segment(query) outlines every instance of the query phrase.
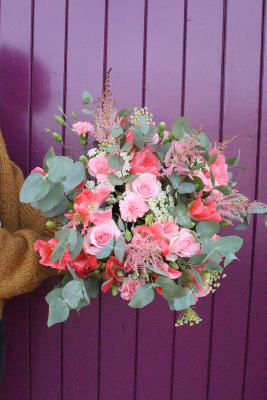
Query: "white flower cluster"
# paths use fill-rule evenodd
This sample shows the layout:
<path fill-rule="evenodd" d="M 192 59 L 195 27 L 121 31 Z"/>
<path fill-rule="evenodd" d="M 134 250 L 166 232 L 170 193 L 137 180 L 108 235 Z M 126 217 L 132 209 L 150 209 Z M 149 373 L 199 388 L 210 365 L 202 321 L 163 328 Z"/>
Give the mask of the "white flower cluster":
<path fill-rule="evenodd" d="M 91 180 L 87 180 L 85 187 L 86 185 L 86 189 L 88 189 L 92 191 L 93 193 L 95 189 L 95 181 Z"/>
<path fill-rule="evenodd" d="M 124 152 L 120 153 L 120 155 L 125 162 L 123 167 L 121 171 L 116 171 L 115 174 L 117 177 L 122 178 L 122 176 L 126 176 L 129 175 L 130 169 L 131 168 L 129 160 L 130 160 L 131 156 L 128 155 L 127 152 Z"/>
<path fill-rule="evenodd" d="M 89 158 L 95 157 L 96 155 L 96 157 L 102 155 L 102 156 L 106 156 L 106 152 L 102 149 L 101 148 L 99 149 L 93 148 L 89 150 L 87 154 L 88 154 Z"/>
<path fill-rule="evenodd" d="M 174 201 L 172 197 L 173 196 L 168 196 L 167 191 L 162 191 L 162 192 L 158 194 L 158 196 L 153 199 L 149 200 L 148 204 L 150 209 L 154 212 L 155 216 L 155 222 L 163 222 L 167 221 L 172 222 L 174 221 L 174 217 L 172 216 L 170 211 L 170 207 L 174 207 Z"/>

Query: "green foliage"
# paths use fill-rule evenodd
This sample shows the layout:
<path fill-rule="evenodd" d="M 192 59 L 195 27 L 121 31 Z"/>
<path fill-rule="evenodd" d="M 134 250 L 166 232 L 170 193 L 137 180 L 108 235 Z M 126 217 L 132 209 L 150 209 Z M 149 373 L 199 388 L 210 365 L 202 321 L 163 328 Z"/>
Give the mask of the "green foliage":
<path fill-rule="evenodd" d="M 109 146 L 104 150 L 108 153 L 114 153 L 119 151 L 120 150 L 118 145 L 112 145 L 110 146 Z"/>
<path fill-rule="evenodd" d="M 130 105 L 130 106 L 125 109 L 124 109 L 119 112 L 118 111 L 117 117 L 121 118 L 122 117 L 123 117 L 122 121 L 124 121 L 131 113 L 132 109 L 132 105 Z"/>
<path fill-rule="evenodd" d="M 31 203 L 40 200 L 46 196 L 50 189 L 50 183 L 41 173 L 37 172 L 33 172 L 28 176 L 23 185 L 21 189 L 20 196 L 20 201 L 24 203 Z"/>
<path fill-rule="evenodd" d="M 210 142 L 206 134 L 202 131 L 198 136 L 198 140 L 199 140 L 203 148 L 208 152 L 210 149 Z"/>
<path fill-rule="evenodd" d="M 214 188 L 215 186 L 215 179 L 212 171 L 210 168 L 210 176 L 211 182 L 213 186 Z"/>
<path fill-rule="evenodd" d="M 84 91 L 82 97 L 82 104 L 84 105 L 89 104 L 93 101 L 93 97 L 86 91 Z"/>
<path fill-rule="evenodd" d="M 104 248 L 96 255 L 97 260 L 98 259 L 103 259 L 109 256 L 111 253 L 113 249 L 114 245 L 114 238 L 111 238 Z"/>
<path fill-rule="evenodd" d="M 130 175 L 124 178 L 124 183 L 131 182 L 138 178 L 140 175 L 138 174 L 132 174 L 134 175 Z"/>
<path fill-rule="evenodd" d="M 184 135 L 188 133 L 190 129 L 190 123 L 186 118 L 182 117 L 181 117 L 177 119 L 176 119 L 173 124 L 171 130 L 170 135 L 172 135 L 177 139 L 181 139 L 185 136 Z"/>
<path fill-rule="evenodd" d="M 162 152 L 163 160 L 164 160 L 166 155 L 170 148 L 172 144 L 171 142 L 167 142 L 169 143 L 165 143 L 160 149 L 161 154 Z"/>
<path fill-rule="evenodd" d="M 52 209 L 60 203 L 64 196 L 64 187 L 62 183 L 61 182 L 51 183 L 50 189 L 48 193 L 43 199 L 39 200 L 38 205 L 40 209 L 44 212 L 48 211 Z"/>
<path fill-rule="evenodd" d="M 242 218 L 245 220 L 236 226 L 235 225 L 235 229 L 239 230 L 243 230 L 247 228 L 249 225 L 251 219 L 251 215 L 249 211 L 247 211 L 247 215 L 245 216 L 242 215 Z"/>
<path fill-rule="evenodd" d="M 149 270 L 151 270 L 151 271 L 160 275 L 168 277 L 168 274 L 159 268 L 157 268 L 151 265 L 149 265 Z"/>
<path fill-rule="evenodd" d="M 221 256 L 226 257 L 230 253 L 234 254 L 241 248 L 243 241 L 240 237 L 236 236 L 229 236 L 227 237 L 221 237 L 216 241 L 212 239 L 207 239 L 201 240 L 201 247 L 203 254 L 207 255 L 204 261 L 208 260 L 208 259 L 213 261 L 217 263 L 221 261 Z"/>
<path fill-rule="evenodd" d="M 93 298 L 97 298 L 99 290 L 99 279 L 94 275 L 90 275 L 84 282 L 84 283 L 86 290 L 88 296 Z"/>
<path fill-rule="evenodd" d="M 86 114 L 93 114 L 94 111 L 93 110 L 83 109 L 81 111 Z"/>
<path fill-rule="evenodd" d="M 125 143 L 121 149 L 121 152 L 125 152 L 129 150 L 133 142 L 134 141 L 130 141 L 126 143 Z"/>
<path fill-rule="evenodd" d="M 73 189 L 80 184 L 84 179 L 85 175 L 85 171 L 84 164 L 80 161 L 78 161 L 73 164 L 71 171 L 67 174 L 66 179 L 62 182 L 64 186 L 66 192 L 67 192 Z"/>
<path fill-rule="evenodd" d="M 70 172 L 73 166 L 73 160 L 67 157 L 63 156 L 56 156 L 49 158 L 46 162 L 46 163 L 49 169 L 48 173 L 48 177 L 51 182 L 59 182 L 66 178 L 66 177 Z"/>
<path fill-rule="evenodd" d="M 193 294 L 191 290 L 187 290 L 186 294 L 183 296 L 179 298 L 174 299 L 169 301 L 169 303 L 171 310 L 181 311 L 193 305 L 195 300 Z"/>
<path fill-rule="evenodd" d="M 204 260 L 206 257 L 206 255 L 204 254 L 196 254 L 191 257 L 190 256 L 189 262 L 190 262 L 192 266 L 198 266 L 202 265 Z"/>
<path fill-rule="evenodd" d="M 75 280 L 71 281 L 65 285 L 62 291 L 62 295 L 65 301 L 70 307 L 71 308 L 75 308 L 78 306 L 79 302 L 83 297 L 83 289 L 82 291 L 83 282 Z"/>
<path fill-rule="evenodd" d="M 82 298 L 79 302 L 76 308 L 75 309 L 79 315 L 80 308 L 81 309 L 83 307 L 90 305 L 90 300 L 85 298 Z"/>
<path fill-rule="evenodd" d="M 108 156 L 108 163 L 111 168 L 115 168 L 116 169 L 121 163 L 122 165 L 122 161 L 125 161 L 118 155 L 112 154 Z"/>
<path fill-rule="evenodd" d="M 116 258 L 121 262 L 122 262 L 125 254 L 125 240 L 123 236 L 119 236 L 116 242 L 114 249 L 114 253 Z"/>
<path fill-rule="evenodd" d="M 198 271 L 192 267 L 191 270 L 193 274 L 195 279 L 196 279 L 197 284 L 201 287 L 203 286 L 202 279 L 200 274 L 199 271 Z"/>
<path fill-rule="evenodd" d="M 77 116 L 72 110 L 72 118 L 77 121 Z"/>
<path fill-rule="evenodd" d="M 217 160 L 218 154 L 216 153 L 212 154 L 211 154 L 208 161 L 207 162 L 208 165 L 212 165 Z"/>
<path fill-rule="evenodd" d="M 111 184 L 115 186 L 116 185 L 122 185 L 123 183 L 123 182 L 122 178 L 118 178 L 115 174 L 108 174 L 108 178 Z"/>
<path fill-rule="evenodd" d="M 116 138 L 117 139 L 121 137 L 122 135 L 123 137 L 124 132 L 122 128 L 118 125 L 116 125 L 113 129 L 111 133 L 112 137 Z"/>
<path fill-rule="evenodd" d="M 224 267 L 225 267 L 232 261 L 236 259 L 237 261 L 238 259 L 234 254 L 230 253 L 226 256 L 226 257 L 224 261 Z"/>
<path fill-rule="evenodd" d="M 180 286 L 179 286 L 172 280 L 168 278 L 161 276 L 163 277 L 158 277 L 155 282 L 158 285 L 162 288 L 162 294 L 165 299 L 169 301 L 183 297 L 188 292 L 188 288 L 184 288 Z"/>
<path fill-rule="evenodd" d="M 213 188 L 221 192 L 225 195 L 229 195 L 233 193 L 231 189 L 228 185 L 219 185 L 221 186 L 216 186 Z"/>
<path fill-rule="evenodd" d="M 250 206 L 249 211 L 251 213 L 266 213 L 267 211 L 267 206 L 263 205 L 264 204 L 257 202 L 253 202 L 254 206 L 252 209 Z"/>
<path fill-rule="evenodd" d="M 220 225 L 218 222 L 214 221 L 202 221 L 198 223 L 196 227 L 196 231 L 201 237 L 201 239 L 207 239 L 211 238 L 216 234 L 218 233 L 220 229 Z"/>
<path fill-rule="evenodd" d="M 59 260 L 61 264 L 61 262 L 65 252 L 67 245 L 66 240 L 60 240 L 58 244 L 53 251 L 51 255 L 51 263 L 53 263 L 57 261 L 58 260 Z"/>
<path fill-rule="evenodd" d="M 178 193 L 183 194 L 189 193 L 193 193 L 195 190 L 195 185 L 192 183 L 187 182 L 183 182 L 178 188 Z"/>
<path fill-rule="evenodd" d="M 172 171 L 172 172 L 168 179 L 169 179 L 174 189 L 178 189 L 178 188 L 181 183 L 181 176 L 179 175 L 174 171 Z"/>
<path fill-rule="evenodd" d="M 241 153 L 239 149 L 239 153 L 238 157 L 234 158 L 231 158 L 226 160 L 226 164 L 230 165 L 231 166 L 237 166 L 238 163 L 240 159 L 240 153 Z"/>
<path fill-rule="evenodd" d="M 53 217 L 61 214 L 68 210 L 66 202 L 69 200 L 64 196 L 62 200 L 61 200 L 59 204 L 50 210 L 46 212 L 43 212 L 43 215 L 47 217 Z"/>
<path fill-rule="evenodd" d="M 52 300 L 52 299 L 57 297 L 62 298 L 62 288 L 57 288 L 55 289 L 48 293 L 48 294 L 45 298 L 46 301 L 49 306 L 50 304 Z"/>
<path fill-rule="evenodd" d="M 214 274 L 214 272 L 222 272 L 223 270 L 223 269 L 218 263 L 214 262 L 210 261 L 212 262 L 209 262 L 205 263 L 205 268 L 209 273 Z"/>
<path fill-rule="evenodd" d="M 134 294 L 132 299 L 129 304 L 130 307 L 137 308 L 142 308 L 153 301 L 155 295 L 154 290 L 154 285 L 150 283 L 143 286 L 139 286 Z"/>
<path fill-rule="evenodd" d="M 79 236 L 78 234 L 76 243 L 73 247 L 72 245 L 73 250 L 70 251 L 71 258 L 74 260 L 80 253 L 83 247 L 83 238 L 80 234 Z"/>
<path fill-rule="evenodd" d="M 57 122 L 62 125 L 66 126 L 66 124 L 62 117 L 58 116 L 55 116 L 55 118 L 56 122 Z"/>
<path fill-rule="evenodd" d="M 48 167 L 46 163 L 46 161 L 50 158 L 55 156 L 55 153 L 53 148 L 51 147 L 47 152 L 44 158 L 43 163 L 43 168 L 46 174 L 48 171 Z"/>
<path fill-rule="evenodd" d="M 69 308 L 67 304 L 60 298 L 56 297 L 51 300 L 51 301 L 49 305 L 49 310 L 48 323 L 47 323 L 49 328 L 50 327 L 55 324 L 58 323 L 63 322 L 68 319 L 69 313 Z"/>

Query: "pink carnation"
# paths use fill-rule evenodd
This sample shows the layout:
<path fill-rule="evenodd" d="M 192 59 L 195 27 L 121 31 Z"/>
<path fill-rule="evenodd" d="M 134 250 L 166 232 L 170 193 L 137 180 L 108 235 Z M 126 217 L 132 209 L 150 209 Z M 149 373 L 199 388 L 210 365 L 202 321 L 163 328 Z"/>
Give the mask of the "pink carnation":
<path fill-rule="evenodd" d="M 144 215 L 149 209 L 145 201 L 135 193 L 130 193 L 122 200 L 119 203 L 120 210 L 122 219 L 127 222 L 136 222 L 136 221 L 138 217 L 140 218 L 144 216 Z"/>
<path fill-rule="evenodd" d="M 128 275 L 127 280 L 127 282 L 122 284 L 122 285 L 119 289 L 119 290 L 121 293 L 121 297 L 125 300 L 131 300 L 136 291 L 139 286 L 142 286 L 146 284 L 145 279 L 142 279 L 138 278 L 137 280 L 133 281 L 130 275 Z"/>
<path fill-rule="evenodd" d="M 179 227 L 175 222 L 171 222 L 167 221 L 163 223 L 163 229 L 162 234 L 165 238 L 169 240 L 173 237 L 178 235 L 179 233 Z"/>
<path fill-rule="evenodd" d="M 170 240 L 170 255 L 166 256 L 167 259 L 172 261 L 176 261 L 178 258 L 178 256 L 185 257 L 190 257 L 197 253 L 200 249 L 200 243 L 197 243 L 195 238 L 194 236 L 189 229 L 183 228 L 182 228 L 179 235 L 174 237 Z"/>
<path fill-rule="evenodd" d="M 74 131 L 79 135 L 83 134 L 84 136 L 87 132 L 91 132 L 94 131 L 94 127 L 91 123 L 87 122 L 82 122 L 80 121 L 72 125 Z"/>
<path fill-rule="evenodd" d="M 109 166 L 107 157 L 100 155 L 89 160 L 88 169 L 89 172 L 91 176 L 95 177 L 98 181 L 103 181 L 107 180 L 107 175 L 110 173 L 115 173 L 115 171 L 117 171 Z"/>

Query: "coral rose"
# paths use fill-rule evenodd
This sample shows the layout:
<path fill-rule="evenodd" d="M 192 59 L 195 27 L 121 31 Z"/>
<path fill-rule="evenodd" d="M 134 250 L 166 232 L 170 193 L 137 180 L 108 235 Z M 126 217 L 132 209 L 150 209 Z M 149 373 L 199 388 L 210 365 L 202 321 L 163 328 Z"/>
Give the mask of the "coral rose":
<path fill-rule="evenodd" d="M 167 221 L 163 223 L 163 229 L 162 234 L 165 238 L 169 240 L 173 237 L 178 235 L 179 233 L 179 227 L 175 222 L 171 222 Z"/>
<path fill-rule="evenodd" d="M 34 245 L 34 249 L 35 251 L 39 251 L 41 257 L 40 264 L 53 267 L 53 268 L 67 270 L 67 264 L 71 262 L 71 257 L 68 249 L 65 250 L 62 260 L 60 260 L 55 261 L 57 262 L 51 263 L 51 256 L 55 248 L 58 244 L 59 243 L 57 239 L 54 238 L 48 241 L 49 242 L 42 240 L 37 240 Z"/>
<path fill-rule="evenodd" d="M 94 125 L 88 122 L 82 122 L 80 121 L 72 125 L 74 131 L 79 135 L 83 134 L 84 136 L 87 132 L 91 132 L 94 131 Z"/>
<path fill-rule="evenodd" d="M 121 233 L 116 224 L 112 219 L 108 223 L 102 224 L 95 226 L 89 228 L 83 240 L 83 248 L 86 253 L 91 255 L 95 255 L 99 253 L 106 245 L 109 241 L 113 238 L 117 239 L 121 234 Z"/>
<path fill-rule="evenodd" d="M 94 256 L 90 255 L 88 256 L 83 250 L 71 263 L 72 268 L 74 269 L 79 276 L 86 277 L 90 275 L 91 274 L 91 270 L 95 270 L 98 266 L 99 262 Z"/>
<path fill-rule="evenodd" d="M 212 171 L 214 178 L 218 185 L 227 185 L 228 181 L 228 177 L 227 172 L 228 165 L 225 162 L 225 157 L 220 153 L 218 149 L 213 149 L 209 151 L 209 155 L 216 154 L 217 154 L 217 158 L 215 162 L 209 166 Z M 210 178 L 210 172 L 208 171 L 204 173 L 207 178 Z"/>
<path fill-rule="evenodd" d="M 170 250 L 170 254 L 166 257 L 168 260 L 175 261 L 178 259 L 178 256 L 185 257 L 190 257 L 197 253 L 200 249 L 200 243 L 197 242 L 194 235 L 193 235 L 189 229 L 183 228 L 180 231 L 179 235 L 174 237 L 170 240 L 170 244 L 169 246 Z"/>
<path fill-rule="evenodd" d="M 134 192 L 140 197 L 147 201 L 156 197 L 161 191 L 161 183 L 157 180 L 156 176 L 151 173 L 145 173 L 141 175 L 131 183 L 132 191 Z"/>
<path fill-rule="evenodd" d="M 147 146 L 136 154 L 131 163 L 131 173 L 134 174 L 139 174 L 150 173 L 158 177 L 160 173 L 159 173 L 161 166 L 160 160 L 153 154 L 155 151 L 154 149 L 148 146 Z"/>
<path fill-rule="evenodd" d="M 189 213 L 191 217 L 197 220 L 203 221 L 208 220 L 221 221 L 221 217 L 219 213 L 217 212 L 216 207 L 216 206 L 213 200 L 210 200 L 206 206 L 203 203 L 202 199 L 200 197 L 198 200 L 194 201 L 194 205 L 190 208 Z"/>
<path fill-rule="evenodd" d="M 136 221 L 138 217 L 140 218 L 144 216 L 144 215 L 149 209 L 145 201 L 135 193 L 130 193 L 123 199 L 125 200 L 120 200 L 119 205 L 122 219 L 127 222 L 136 222 Z"/>
<path fill-rule="evenodd" d="M 108 158 L 102 155 L 99 155 L 99 156 L 91 158 L 89 161 L 88 166 L 88 172 L 89 172 L 91 176 L 95 177 L 99 182 L 107 180 L 107 175 L 110 173 L 115 173 L 116 169 L 111 168 L 108 163 Z"/>

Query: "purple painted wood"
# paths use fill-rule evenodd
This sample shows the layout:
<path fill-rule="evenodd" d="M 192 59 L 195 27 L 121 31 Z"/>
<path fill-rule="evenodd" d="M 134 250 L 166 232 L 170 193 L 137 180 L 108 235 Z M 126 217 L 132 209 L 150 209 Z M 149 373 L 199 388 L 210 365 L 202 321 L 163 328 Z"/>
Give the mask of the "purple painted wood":
<path fill-rule="evenodd" d="M 107 69 L 112 68 L 111 79 L 111 91 L 119 109 L 123 109 L 131 105 L 135 107 L 141 107 L 142 91 L 143 47 L 144 23 L 144 0 L 139 0 L 134 2 L 126 1 L 122 3 L 114 0 L 110 0 L 108 14 Z M 118 297 L 114 297 L 109 293 L 101 293 L 101 326 L 100 371 L 100 388 L 99 399 L 104 400 L 110 398 L 117 398 L 134 399 L 135 371 L 136 331 L 136 310 L 130 308 L 127 302 L 122 300 Z"/>
<path fill-rule="evenodd" d="M 146 79 L 145 104 L 153 114 L 155 122 L 166 121 L 168 131 L 174 119 L 180 116 L 180 108 L 182 73 L 183 18 L 184 11 L 182 2 L 167 1 L 165 2 L 156 1 L 148 3 L 147 51 L 146 60 Z M 174 314 L 170 310 L 167 302 L 160 295 L 156 295 L 153 303 L 139 311 L 139 322 L 138 326 L 136 399 L 169 399 L 171 395 L 173 348 Z"/>
<path fill-rule="evenodd" d="M 194 127 L 206 122 L 205 131 L 215 142 L 221 131 L 226 139 L 243 130 L 247 135 L 236 140 L 226 153 L 231 158 L 241 148 L 241 163 L 252 171 L 233 170 L 240 190 L 253 200 L 255 177 L 259 168 L 258 199 L 266 202 L 266 116 L 267 74 L 265 61 L 259 154 L 261 162 L 256 163 L 257 145 L 261 39 L 262 3 L 245 0 L 190 2 L 139 0 L 135 2 L 109 0 L 98 2 L 80 0 L 78 4 L 71 1 L 36 1 L 1 0 L 0 71 L 0 123 L 11 157 L 27 174 L 29 169 L 41 164 L 44 154 L 52 144 L 60 155 L 62 150 L 42 128 L 49 127 L 61 134 L 61 128 L 53 119 L 59 105 L 65 107 L 69 116 L 75 110 L 79 120 L 86 120 L 87 115 L 80 113 L 82 92 L 87 89 L 95 99 L 102 94 L 103 70 L 112 67 L 111 90 L 120 109 L 130 105 L 140 107 L 144 101 L 157 122 L 165 120 L 168 130 L 182 108 Z M 266 335 L 265 252 L 266 232 L 260 216 L 257 221 L 254 254 L 252 226 L 242 234 L 245 248 L 238 254 L 241 261 L 227 267 L 228 278 L 216 292 L 213 317 L 211 308 L 212 296 L 203 299 L 194 307 L 203 320 L 198 326 L 174 328 L 175 317 L 162 297 L 157 296 L 154 303 L 137 312 L 120 299 L 108 293 L 91 301 L 90 307 L 82 309 L 79 316 L 74 313 L 64 325 L 47 328 L 47 308 L 44 297 L 53 286 L 53 280 L 47 281 L 29 296 L 18 297 L 8 301 L 5 308 L 8 342 L 6 366 L 0 396 L 0 400 L 21 399 L 105 400 L 110 398 L 127 399 L 202 399 L 240 399 L 244 388 L 244 399 L 265 399 L 267 346 Z M 226 65 L 221 68 L 223 14 L 223 5 L 227 5 Z M 66 132 L 66 143 L 77 158 L 78 154 L 75 140 Z M 145 5 L 148 5 L 147 40 L 144 44 L 144 15 Z M 224 235 L 241 233 L 225 228 Z M 186 26 L 184 26 L 184 4 L 187 4 Z M 219 89 L 225 75 L 225 91 Z M 104 27 L 107 35 L 104 47 Z"/>
<path fill-rule="evenodd" d="M 0 75 L 0 124 L 10 157 L 22 168 L 24 174 L 28 174 L 29 140 L 28 130 L 29 126 L 29 77 L 31 34 L 31 2 L 14 0 L 9 1 L 1 0 L 1 24 Z M 7 342 L 7 356 L 0 397 L 2 400 L 19 398 L 23 400 L 27 400 L 30 394 L 29 363 L 29 295 L 25 295 L 6 301 L 5 310 Z"/>
<path fill-rule="evenodd" d="M 52 135 L 45 132 L 44 128 L 49 128 L 54 131 L 61 133 L 61 127 L 52 117 L 59 114 L 57 106 L 62 104 L 63 98 L 64 58 L 65 23 L 65 11 L 64 4 L 61 0 L 51 1 L 49 5 L 41 0 L 36 0 L 34 10 L 34 24 L 33 28 L 34 40 L 32 74 L 32 96 L 31 103 L 32 107 L 31 144 L 31 169 L 37 166 L 42 167 L 43 158 L 49 147 L 54 147 L 56 154 L 61 155 L 62 151 L 61 146 L 53 140 Z M 32 400 L 52 398 L 57 400 L 61 398 L 61 325 L 55 326 L 51 329 L 47 328 L 48 307 L 44 298 L 56 283 L 58 279 L 53 279 L 42 283 L 41 287 L 34 291 L 30 296 L 30 346 L 31 368 L 31 395 Z"/>
<path fill-rule="evenodd" d="M 254 398 L 261 400 L 266 399 L 267 383 L 266 379 L 267 369 L 267 340 L 266 336 L 267 320 L 267 303 L 266 286 L 267 282 L 266 267 L 266 228 L 262 220 L 262 216 L 259 216 L 255 225 L 255 242 L 251 289 L 251 302 L 249 312 L 249 325 L 247 349 L 246 372 L 244 386 L 244 399 L 247 400 Z M 259 139 L 258 168 L 259 166 L 258 175 L 259 174 L 257 194 L 258 199 L 266 202 L 267 185 L 266 176 L 267 162 L 266 158 L 267 144 L 267 122 L 266 118 L 267 100 L 267 60 L 266 37 L 266 6 L 263 10 L 265 33 L 263 30 L 263 39 L 265 42 L 263 49 L 264 52 L 262 60 L 264 69 L 263 69 L 262 94 L 262 104 L 260 104 L 261 123 L 259 127 L 259 131 L 260 135 Z"/>
<path fill-rule="evenodd" d="M 222 32 L 223 10 L 223 1 L 216 2 L 209 0 L 204 3 L 200 1 L 194 2 L 189 2 L 187 13 L 186 60 L 185 79 L 185 101 L 184 114 L 189 120 L 193 129 L 205 123 L 204 132 L 209 136 L 211 143 L 219 142 L 220 115 L 221 64 L 222 50 Z M 195 327 L 185 326 L 175 328 L 175 335 L 173 387 L 173 399 L 181 398 L 186 399 L 196 398 L 206 400 L 209 359 L 210 335 L 211 316 L 212 294 L 205 298 L 200 298 L 194 309 L 202 319 L 201 323 Z M 181 343 L 186 343 L 191 352 L 181 350 Z M 181 365 L 183 372 L 183 379 L 180 379 Z M 192 358 L 192 354 L 197 355 Z"/>
<path fill-rule="evenodd" d="M 241 148 L 241 165 L 245 165 L 251 171 L 246 171 L 238 169 L 233 170 L 235 179 L 238 183 L 237 188 L 242 193 L 253 199 L 256 174 L 258 113 L 259 87 L 260 58 L 261 42 L 261 17 L 262 9 L 261 2 L 251 2 L 246 0 L 241 2 L 228 1 L 227 24 L 227 34 L 225 80 L 224 135 L 224 139 L 229 139 L 240 132 L 246 132 L 245 136 L 235 140 L 225 153 L 229 157 L 233 157 Z M 227 269 L 227 279 L 221 282 L 221 287 L 216 293 L 213 327 L 209 399 L 222 398 L 240 399 L 242 395 L 246 339 L 246 332 L 248 312 L 253 231 L 251 228 L 241 233 L 245 245 L 237 255 L 241 261 L 233 262 Z M 224 235 L 240 233 L 231 229 L 226 229 Z"/>
<path fill-rule="evenodd" d="M 72 110 L 78 115 L 78 121 L 88 120 L 88 116 L 81 112 L 82 107 L 82 94 L 85 89 L 91 93 L 95 101 L 102 95 L 104 33 L 104 24 L 105 6 L 104 2 L 90 2 L 84 0 L 79 2 L 79 7 L 73 2 L 69 2 L 67 64 L 67 78 L 66 103 L 67 115 L 71 118 Z M 99 351 L 99 298 L 92 299 L 89 307 L 81 309 L 79 317 L 74 310 L 69 320 L 63 327 L 63 399 L 70 400 L 76 397 L 82 400 L 98 400 L 98 377 L 99 361 L 98 357 Z M 79 156 L 76 139 L 66 130 L 66 143 L 72 154 Z M 82 35 L 80 29 L 76 28 L 82 26 Z M 86 351 L 83 350 L 86 345 Z"/>

